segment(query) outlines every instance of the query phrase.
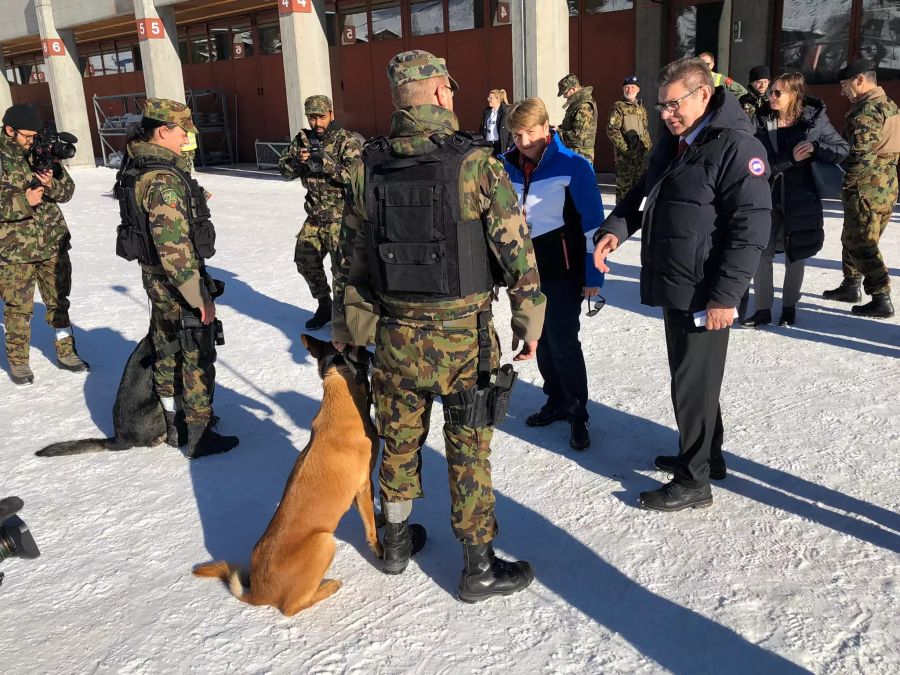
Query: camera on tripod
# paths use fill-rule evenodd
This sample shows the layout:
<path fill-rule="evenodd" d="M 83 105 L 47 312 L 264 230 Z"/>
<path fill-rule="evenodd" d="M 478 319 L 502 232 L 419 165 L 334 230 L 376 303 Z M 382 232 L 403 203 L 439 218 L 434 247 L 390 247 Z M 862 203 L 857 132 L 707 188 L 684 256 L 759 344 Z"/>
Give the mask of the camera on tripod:
<path fill-rule="evenodd" d="M 309 157 L 305 163 L 308 169 L 311 173 L 321 173 L 324 169 L 324 149 L 321 143 L 312 130 L 303 129 L 300 133 L 303 143 L 302 147 L 309 151 Z"/>
<path fill-rule="evenodd" d="M 39 173 L 51 170 L 56 162 L 73 158 L 76 153 L 75 145 L 78 141 L 77 137 L 67 132 L 57 132 L 46 129 L 35 135 L 30 152 L 30 164 L 33 171 Z"/>
<path fill-rule="evenodd" d="M 32 535 L 24 521 L 16 515 L 20 511 L 24 504 L 20 498 L 13 496 L 0 500 L 0 562 L 13 557 L 32 559 L 39 557 L 40 553 Z M 0 573 L 0 584 L 2 584 L 3 573 Z"/>

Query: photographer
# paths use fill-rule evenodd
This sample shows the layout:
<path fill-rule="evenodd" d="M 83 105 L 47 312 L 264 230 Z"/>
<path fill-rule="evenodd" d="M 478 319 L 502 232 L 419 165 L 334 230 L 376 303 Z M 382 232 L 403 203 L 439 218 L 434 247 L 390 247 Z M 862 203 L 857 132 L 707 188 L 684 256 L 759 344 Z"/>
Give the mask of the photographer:
<path fill-rule="evenodd" d="M 304 207 L 307 217 L 297 237 L 294 259 L 298 271 L 305 279 L 313 296 L 319 303 L 314 315 L 304 326 L 313 331 L 324 326 L 331 320 L 331 293 L 323 265 L 325 253 L 335 255 L 344 207 L 344 188 L 347 184 L 349 167 L 361 156 L 362 144 L 356 135 L 342 128 L 335 122 L 332 103 L 326 95 L 315 95 L 306 99 L 304 107 L 311 128 L 300 131 L 279 161 L 279 170 L 284 177 L 292 180 L 299 177 L 307 191 Z"/>
<path fill-rule="evenodd" d="M 39 117 L 32 106 L 16 105 L 7 109 L 2 119 L 3 129 L 0 138 L 0 295 L 4 303 L 5 340 L 11 380 L 18 385 L 33 384 L 34 377 L 29 365 L 30 323 L 33 312 L 34 287 L 36 283 L 46 308 L 46 320 L 55 330 L 58 368 L 76 372 L 86 371 L 90 368 L 76 353 L 68 311 L 72 269 L 69 257 L 70 233 L 58 204 L 70 201 L 75 188 L 72 179 L 58 161 L 52 161 L 47 169 L 36 172 L 33 161 L 35 144 L 41 141 Z M 49 149 L 41 145 L 42 156 L 53 157 L 58 144 Z"/>

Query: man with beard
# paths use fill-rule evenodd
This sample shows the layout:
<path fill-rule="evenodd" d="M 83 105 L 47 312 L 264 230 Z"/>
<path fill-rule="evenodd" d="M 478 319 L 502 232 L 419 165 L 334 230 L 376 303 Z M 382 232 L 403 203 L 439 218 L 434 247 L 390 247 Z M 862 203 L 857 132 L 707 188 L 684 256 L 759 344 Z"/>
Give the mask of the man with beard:
<path fill-rule="evenodd" d="M 597 104 L 592 95 L 592 87 L 582 87 L 576 75 L 569 73 L 558 84 L 558 95 L 566 99 L 565 107 L 566 113 L 564 118 L 558 129 L 564 144 L 585 158 L 593 165 L 596 139 L 598 111 Z"/>
<path fill-rule="evenodd" d="M 640 90 L 639 81 L 636 76 L 628 76 L 623 83 L 623 98 L 614 103 L 608 118 L 607 134 L 613 146 L 615 164 L 616 186 L 616 200 L 620 201 L 644 171 L 651 144 L 649 132 L 647 111 L 638 97 Z"/>

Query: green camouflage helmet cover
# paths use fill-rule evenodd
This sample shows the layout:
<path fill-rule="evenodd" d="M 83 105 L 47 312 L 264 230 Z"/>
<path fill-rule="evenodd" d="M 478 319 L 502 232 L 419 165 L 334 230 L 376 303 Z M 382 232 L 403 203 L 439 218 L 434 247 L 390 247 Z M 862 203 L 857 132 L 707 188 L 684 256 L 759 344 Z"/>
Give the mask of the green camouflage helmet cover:
<path fill-rule="evenodd" d="M 332 100 L 327 96 L 323 95 L 314 95 L 309 97 L 305 100 L 304 107 L 305 113 L 307 116 L 312 115 L 326 115 L 333 110 Z"/>
<path fill-rule="evenodd" d="M 449 79 L 452 90 L 457 91 L 459 87 L 455 80 L 450 76 L 445 60 L 430 53 L 422 50 L 410 50 L 398 54 L 392 58 L 387 67 L 387 73 L 391 90 L 407 83 L 429 79 L 435 77 L 445 76 Z"/>
<path fill-rule="evenodd" d="M 143 113 L 143 117 L 168 124 L 174 124 L 180 127 L 185 131 L 189 133 L 197 134 L 198 131 L 193 122 L 190 108 L 184 104 L 173 100 L 156 98 L 147 98 Z"/>
<path fill-rule="evenodd" d="M 572 87 L 577 87 L 581 86 L 576 74 L 569 73 L 558 82 L 558 96 L 563 96 L 566 90 Z"/>

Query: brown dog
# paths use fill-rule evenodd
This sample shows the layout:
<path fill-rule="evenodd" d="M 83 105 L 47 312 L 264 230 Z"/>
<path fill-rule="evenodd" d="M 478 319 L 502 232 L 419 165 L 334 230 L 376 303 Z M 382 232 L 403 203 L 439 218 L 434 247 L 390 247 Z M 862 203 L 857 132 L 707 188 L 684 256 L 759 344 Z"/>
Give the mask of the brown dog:
<path fill-rule="evenodd" d="M 233 594 L 242 601 L 255 605 L 272 605 L 289 617 L 327 598 L 341 587 L 341 581 L 323 579 L 335 553 L 334 530 L 354 501 L 361 515 L 369 548 L 380 558 L 383 551 L 377 537 L 371 477 L 379 448 L 377 435 L 369 417 L 365 385 L 356 379 L 354 371 L 330 344 L 303 334 L 302 342 L 317 360 L 324 390 L 321 408 L 312 421 L 310 440 L 298 458 L 287 482 L 282 500 L 265 532 L 254 548 L 249 571 L 223 561 L 200 565 L 192 571 L 196 576 L 218 578 L 227 582 Z"/>

